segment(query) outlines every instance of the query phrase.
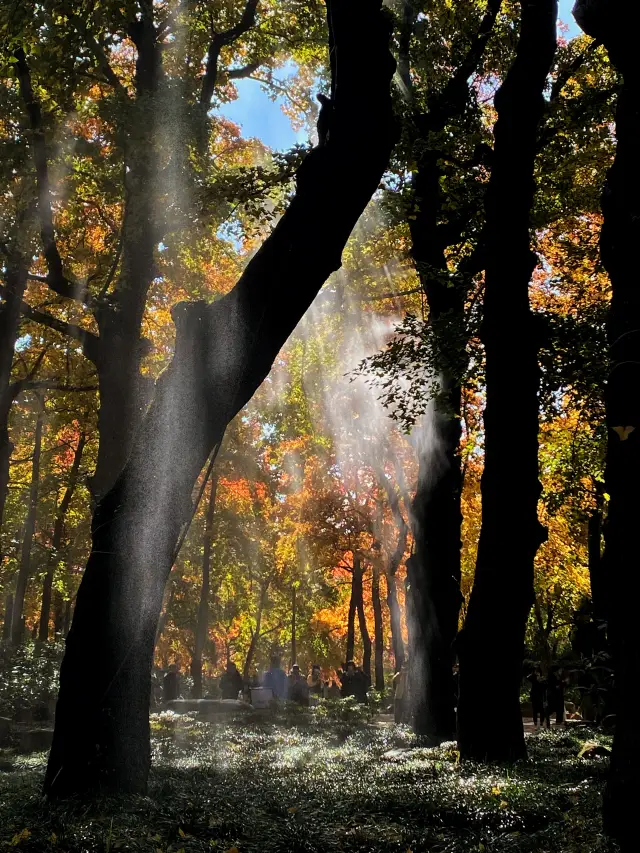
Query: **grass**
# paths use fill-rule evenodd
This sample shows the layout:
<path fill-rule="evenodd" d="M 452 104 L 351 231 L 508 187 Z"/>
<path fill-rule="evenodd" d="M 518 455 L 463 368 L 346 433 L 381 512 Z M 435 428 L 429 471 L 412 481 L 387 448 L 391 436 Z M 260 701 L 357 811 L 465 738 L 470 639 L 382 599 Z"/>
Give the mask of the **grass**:
<path fill-rule="evenodd" d="M 246 853 L 352 853 L 419 853 L 481 853 L 604 853 L 612 850 L 601 834 L 599 808 L 608 759 L 582 760 L 577 757 L 584 736 L 555 731 L 528 736 L 530 761 L 510 768 L 459 765 L 454 743 L 435 749 L 420 748 L 406 727 L 370 724 L 343 709 L 339 713 L 321 714 L 305 711 L 208 723 L 166 714 L 152 717 L 154 766 L 148 797 L 122 801 L 110 799 L 88 805 L 78 801 L 47 807 L 39 795 L 46 756 L 10 757 L 0 761 L 0 848 L 36 851 L 103 853 L 119 850 L 164 853 L 223 851 Z"/>

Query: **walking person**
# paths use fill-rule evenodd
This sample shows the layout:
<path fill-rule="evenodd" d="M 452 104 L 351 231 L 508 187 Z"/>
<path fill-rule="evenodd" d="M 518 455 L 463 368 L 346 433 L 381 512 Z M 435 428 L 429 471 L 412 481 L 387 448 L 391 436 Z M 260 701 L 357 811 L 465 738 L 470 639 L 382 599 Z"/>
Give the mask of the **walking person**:
<path fill-rule="evenodd" d="M 547 704 L 546 697 L 546 684 L 540 666 L 536 665 L 527 678 L 530 683 L 530 699 L 532 707 L 532 714 L 535 728 L 538 729 L 543 725 L 545 717 L 545 709 Z"/>

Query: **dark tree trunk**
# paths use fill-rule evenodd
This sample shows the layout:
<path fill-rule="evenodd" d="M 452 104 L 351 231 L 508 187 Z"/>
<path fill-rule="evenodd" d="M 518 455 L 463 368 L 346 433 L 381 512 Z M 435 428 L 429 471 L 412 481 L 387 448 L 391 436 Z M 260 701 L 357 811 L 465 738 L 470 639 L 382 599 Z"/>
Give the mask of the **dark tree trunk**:
<path fill-rule="evenodd" d="M 295 582 L 292 589 L 292 605 L 291 628 L 291 667 L 297 662 L 296 624 L 297 594 L 297 588 Z"/>
<path fill-rule="evenodd" d="M 182 304 L 175 307 L 176 337 L 174 360 L 157 383 L 155 399 L 144 419 L 130 457 L 114 488 L 101 500 L 93 519 L 93 548 L 79 590 L 62 666 L 54 738 L 45 781 L 46 793 L 61 796 L 97 788 L 133 792 L 146 790 L 150 759 L 148 708 L 154 641 L 164 590 L 180 530 L 190 515 L 192 488 L 213 448 L 219 443 L 230 420 L 247 402 L 268 373 L 278 353 L 330 273 L 340 267 L 342 249 L 386 168 L 395 137 L 389 90 L 394 64 L 388 50 L 389 30 L 378 0 L 353 0 L 347 5 L 330 2 L 336 57 L 335 98 L 328 141 L 308 155 L 298 173 L 296 195 L 261 249 L 254 255 L 233 291 L 213 303 Z M 370 126 L 369 144 L 362 148 L 362 126 Z M 368 69 L 366 87 L 362 86 L 363 69 Z"/>
<path fill-rule="evenodd" d="M 604 496 L 601 485 L 596 482 L 596 504 L 588 520 L 588 566 L 589 570 L 594 621 L 600 624 L 607 621 L 607 610 L 608 580 L 605 573 L 604 561 L 602 559 L 603 508 Z"/>
<path fill-rule="evenodd" d="M 262 587 L 256 615 L 256 625 L 252 635 L 250 645 L 246 657 L 243 669 L 243 677 L 246 681 L 250 676 L 250 672 L 258 642 L 259 642 L 261 634 L 261 626 L 264 609 L 267 602 L 268 591 L 270 586 L 271 581 L 270 579 L 264 583 Z"/>
<path fill-rule="evenodd" d="M 380 693 L 384 693 L 385 688 L 383 659 L 384 649 L 384 633 L 382 613 L 382 607 L 380 595 L 380 568 L 375 560 L 372 566 L 372 603 L 374 615 L 374 647 L 375 651 L 374 658 L 375 687 Z"/>
<path fill-rule="evenodd" d="M 65 601 L 62 594 L 59 590 L 53 590 L 53 610 L 54 632 L 54 636 L 58 637 L 64 633 Z"/>
<path fill-rule="evenodd" d="M 67 638 L 70 631 L 72 618 L 72 604 L 71 600 L 66 600 L 64 604 L 64 612 L 62 628 L 63 637 Z"/>
<path fill-rule="evenodd" d="M 194 651 L 191 666 L 191 674 L 193 681 L 193 698 L 201 699 L 203 691 L 203 655 L 208 636 L 210 584 L 211 555 L 213 540 L 213 530 L 217 489 L 217 476 L 212 476 L 209 499 L 206 516 L 204 537 L 201 592 L 194 641 Z"/>
<path fill-rule="evenodd" d="M 640 26 L 640 9 L 636 3 L 591 1 L 576 4 L 576 17 L 585 31 L 603 43 L 613 64 L 623 77 L 623 86 L 619 96 L 616 118 L 617 145 L 615 162 L 608 174 L 602 204 L 604 219 L 601 240 L 601 258 L 611 280 L 612 296 L 608 322 L 608 337 L 611 367 L 605 394 L 608 437 L 605 477 L 605 488 L 610 496 L 605 534 L 603 573 L 607 580 L 608 637 L 613 657 L 616 692 L 616 724 L 609 776 L 604 798 L 604 822 L 607 833 L 618 841 L 624 853 L 635 851 L 638 845 L 637 815 L 638 767 L 640 763 L 640 730 L 637 723 L 637 694 L 640 681 L 640 645 L 638 637 L 636 604 L 640 593 L 638 520 L 640 516 L 640 409 L 637 390 L 640 379 L 640 293 L 637 256 L 640 234 L 640 69 L 637 53 L 637 33 Z"/>
<path fill-rule="evenodd" d="M 528 295 L 529 283 L 537 260 L 530 247 L 530 216 L 535 186 L 533 180 L 538 128 L 546 107 L 543 92 L 556 50 L 557 0 L 529 0 L 521 3 L 521 32 L 516 58 L 494 101 L 498 114 L 491 179 L 486 199 L 486 243 L 487 253 L 483 326 L 481 332 L 486 356 L 485 465 L 482 480 L 482 522 L 474 583 L 459 647 L 460 671 L 460 694 L 458 712 L 459 745 L 462 758 L 495 761 L 513 761 L 527 756 L 519 699 L 526 623 L 533 601 L 534 556 L 545 535 L 536 511 L 540 490 L 538 475 L 538 394 L 539 386 L 538 347 Z M 486 701 L 487 683 L 491 683 L 491 702 Z"/>
<path fill-rule="evenodd" d="M 9 479 L 9 466 L 12 449 L 8 429 L 10 408 L 13 401 L 13 395 L 10 382 L 14 351 L 19 329 L 21 305 L 27 281 L 27 268 L 21 252 L 14 250 L 8 256 L 4 273 L 5 285 L 0 306 L 0 563 L 3 556 L 1 535 L 5 504 L 8 493 Z"/>
<path fill-rule="evenodd" d="M 59 559 L 64 533 L 65 518 L 77 485 L 79 470 L 86 442 L 86 436 L 83 432 L 79 438 L 70 471 L 68 484 L 57 511 L 54 526 L 51 549 L 48 560 L 47 571 L 43 583 L 42 602 L 38 638 L 40 642 L 47 642 L 49 635 L 49 621 L 51 608 L 52 590 L 55 571 Z"/>
<path fill-rule="evenodd" d="M 448 218 L 442 184 L 442 132 L 447 124 L 463 114 L 469 102 L 469 81 L 480 64 L 501 5 L 501 0 L 489 0 L 485 15 L 465 57 L 440 96 L 431 100 L 429 112 L 417 118 L 419 158 L 413 183 L 414 205 L 409 223 L 412 241 L 411 253 L 429 306 L 429 320 L 437 354 L 439 394 L 430 404 L 426 419 L 426 433 L 420 449 L 418 485 L 411 512 L 415 551 L 407 567 L 414 616 L 409 653 L 413 723 L 416 733 L 434 743 L 451 739 L 455 733 L 454 699 L 451 684 L 460 605 L 461 515 L 462 476 L 459 449 L 461 434 L 461 381 L 468 363 L 464 322 L 465 297 L 472 277 L 466 272 L 456 280 L 450 279 L 445 249 L 462 238 L 467 223 L 441 223 Z"/>
<path fill-rule="evenodd" d="M 362 668 L 368 679 L 371 684 L 371 666 L 372 644 L 367 625 L 364 608 L 363 582 L 364 570 L 360 558 L 354 554 L 354 559 L 352 589 L 352 597 L 357 615 L 363 649 Z"/>
<path fill-rule="evenodd" d="M 351 586 L 351 591 L 348 614 L 347 634 L 345 662 L 354 660 L 355 646 L 355 628 L 356 602 L 354 582 L 354 574 L 352 571 Z"/>
<path fill-rule="evenodd" d="M 23 641 L 23 616 L 24 600 L 31 569 L 31 553 L 36 524 L 38 499 L 42 437 L 45 412 L 43 399 L 39 396 L 37 401 L 38 409 L 35 429 L 31 479 L 28 508 L 21 551 L 21 555 L 14 596 L 12 619 L 12 643 L 17 646 Z"/>
<path fill-rule="evenodd" d="M 12 613 L 13 609 L 13 596 L 10 592 L 6 597 L 5 604 L 2 639 L 6 642 L 11 640 Z"/>

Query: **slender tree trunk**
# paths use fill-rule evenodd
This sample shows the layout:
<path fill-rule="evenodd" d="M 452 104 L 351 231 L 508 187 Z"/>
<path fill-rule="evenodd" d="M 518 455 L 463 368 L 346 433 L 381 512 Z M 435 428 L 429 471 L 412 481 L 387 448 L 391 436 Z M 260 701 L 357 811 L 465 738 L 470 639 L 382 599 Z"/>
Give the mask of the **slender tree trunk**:
<path fill-rule="evenodd" d="M 374 615 L 374 626 L 375 630 L 374 641 L 374 647 L 375 651 L 374 658 L 375 687 L 380 693 L 384 693 L 385 684 L 384 681 L 384 667 L 383 663 L 384 645 L 384 633 L 382 613 L 382 607 L 380 595 L 380 568 L 375 560 L 372 566 L 372 603 Z"/>
<path fill-rule="evenodd" d="M 54 636 L 58 637 L 64 633 L 64 624 L 65 602 L 62 593 L 58 590 L 53 589 L 53 610 L 54 632 Z"/>
<path fill-rule="evenodd" d="M 191 666 L 191 674 L 193 681 L 193 697 L 201 700 L 203 691 L 203 681 L 202 674 L 203 664 L 202 659 L 208 636 L 210 583 L 211 555 L 213 540 L 213 531 L 217 486 L 217 476 L 212 476 L 205 525 L 203 553 L 201 594 L 200 598 L 194 642 L 194 651 Z"/>
<path fill-rule="evenodd" d="M 604 569 L 604 562 L 602 558 L 602 517 L 604 497 L 602 487 L 597 482 L 596 487 L 596 505 L 588 519 L 588 566 L 589 570 L 594 622 L 601 624 L 607 621 L 607 609 L 608 581 Z"/>
<path fill-rule="evenodd" d="M 49 620 L 51 608 L 52 590 L 55 571 L 58 561 L 64 533 L 64 525 L 67 512 L 77 485 L 79 470 L 86 442 L 86 436 L 83 432 L 79 438 L 74 454 L 72 465 L 70 471 L 68 484 L 57 511 L 55 521 L 51 549 L 48 560 L 47 572 L 43 582 L 42 602 L 38 638 L 40 642 L 47 642 L 49 633 Z"/>
<path fill-rule="evenodd" d="M 291 667 L 297 662 L 296 633 L 296 622 L 297 592 L 297 588 L 294 582 L 292 589 L 292 606 L 291 629 Z"/>
<path fill-rule="evenodd" d="M 388 163 L 396 132 L 391 106 L 390 82 L 395 66 L 388 49 L 389 26 L 377 0 L 352 0 L 347 4 L 328 2 L 335 49 L 334 99 L 328 139 L 307 156 L 298 173 L 296 195 L 261 249 L 253 257 L 233 290 L 212 304 L 184 303 L 173 308 L 176 337 L 174 361 L 157 382 L 155 399 L 145 416 L 128 461 L 116 484 L 100 502 L 93 517 L 93 548 L 79 590 L 61 671 L 55 730 L 44 789 L 51 797 L 100 789 L 133 792 L 146 791 L 150 759 L 148 708 L 154 641 L 164 590 L 180 530 L 190 514 L 192 489 L 211 451 L 221 441 L 228 423 L 247 402 L 268 373 L 278 353 L 330 273 L 340 267 L 342 250 L 357 220 L 376 189 Z M 362 126 L 371 128 L 367 146 L 362 147 Z M 367 69 L 367 86 L 362 86 L 363 69 Z"/>
<path fill-rule="evenodd" d="M 397 596 L 396 575 L 388 573 L 386 576 L 387 592 L 387 605 L 389 609 L 391 633 L 394 656 L 394 671 L 399 673 L 405 661 L 405 654 L 404 643 L 402 635 L 402 630 L 401 611 Z"/>
<path fill-rule="evenodd" d="M 367 625 L 364 608 L 363 582 L 364 570 L 360 558 L 354 554 L 353 582 L 352 593 L 358 620 L 363 649 L 362 668 L 371 684 L 371 666 L 372 644 Z"/>
<path fill-rule="evenodd" d="M 18 335 L 20 319 L 20 307 L 26 287 L 28 270 L 21 252 L 15 250 L 9 253 L 4 274 L 5 284 L 2 302 L 0 306 L 0 563 L 3 556 L 1 533 L 9 484 L 9 466 L 12 447 L 9 437 L 9 415 L 13 397 L 10 383 L 15 345 Z"/>
<path fill-rule="evenodd" d="M 612 63 L 623 78 L 616 114 L 617 147 L 615 161 L 608 174 L 602 203 L 604 219 L 601 240 L 601 258 L 611 280 L 612 295 L 607 328 L 611 368 L 605 394 L 608 437 L 605 477 L 605 487 L 610 496 L 606 528 L 602 571 L 607 580 L 606 606 L 608 621 L 608 637 L 613 655 L 616 693 L 616 724 L 609 776 L 604 798 L 604 822 L 607 833 L 618 841 L 624 853 L 637 850 L 637 770 L 640 763 L 640 730 L 637 723 L 637 693 L 640 680 L 640 644 L 638 638 L 636 603 L 640 594 L 638 520 L 640 516 L 640 407 L 637 394 L 640 377 L 640 292 L 637 257 L 640 233 L 640 68 L 637 53 L 637 33 L 640 26 L 640 9 L 636 3 L 581 1 L 575 7 L 576 18 L 584 30 L 605 45 Z"/>
<path fill-rule="evenodd" d="M 11 635 L 13 603 L 13 596 L 10 592 L 6 597 L 5 601 L 5 605 L 3 627 L 3 636 L 2 634 L 3 641 L 7 642 L 11 640 Z"/>
<path fill-rule="evenodd" d="M 63 635 L 66 639 L 70 631 L 72 618 L 72 604 L 71 600 L 66 600 L 64 606 L 63 629 Z"/>
<path fill-rule="evenodd" d="M 355 624 L 356 608 L 355 585 L 355 573 L 352 571 L 351 587 L 351 591 L 348 614 L 347 635 L 345 662 L 354 660 L 355 646 Z"/>
<path fill-rule="evenodd" d="M 21 552 L 21 556 L 14 596 L 12 619 L 12 643 L 17 646 L 23 641 L 23 616 L 24 600 L 31 569 L 31 553 L 36 524 L 42 439 L 45 411 L 43 398 L 39 396 L 37 402 L 38 408 L 34 439 L 34 446 L 29 501 Z"/>
<path fill-rule="evenodd" d="M 498 116 L 491 179 L 486 199 L 487 231 L 487 258 L 482 335 L 486 356 L 485 464 L 482 480 L 482 519 L 475 578 L 464 628 L 459 642 L 460 690 L 458 713 L 459 745 L 462 758 L 495 761 L 513 761 L 527 756 L 519 699 L 526 623 L 533 602 L 534 556 L 545 535 L 536 511 L 541 487 L 538 478 L 538 394 L 539 386 L 538 347 L 528 295 L 529 283 L 537 260 L 530 247 L 530 214 L 533 201 L 537 133 L 545 108 L 543 92 L 556 50 L 557 0 L 527 0 L 521 3 L 521 34 L 514 62 L 494 100 Z M 486 695 L 487 679 L 492 685 L 490 703 Z"/>
<path fill-rule="evenodd" d="M 268 592 L 270 585 L 270 579 L 263 584 L 260 595 L 256 617 L 256 625 L 252 635 L 250 645 L 246 657 L 243 669 L 243 677 L 246 681 L 249 677 L 250 671 L 255 653 L 261 634 L 261 626 L 264 609 L 267 601 Z"/>
<path fill-rule="evenodd" d="M 400 606 L 398 602 L 396 578 L 397 571 L 405 555 L 409 533 L 409 528 L 401 512 L 399 499 L 397 493 L 389 487 L 387 478 L 378 476 L 387 492 L 388 501 L 398 530 L 398 538 L 396 546 L 389 558 L 385 574 L 387 590 L 387 602 L 390 618 L 390 623 L 394 660 L 395 672 L 400 672 L 405 660 L 405 650 L 402 632 L 402 622 Z M 399 477 L 403 473 L 398 470 Z"/>

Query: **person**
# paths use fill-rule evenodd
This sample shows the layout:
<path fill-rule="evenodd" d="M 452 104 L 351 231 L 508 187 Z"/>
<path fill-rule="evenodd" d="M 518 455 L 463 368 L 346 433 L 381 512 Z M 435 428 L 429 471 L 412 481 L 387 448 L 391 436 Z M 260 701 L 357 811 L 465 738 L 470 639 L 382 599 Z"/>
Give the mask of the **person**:
<path fill-rule="evenodd" d="M 564 705 L 565 673 L 561 667 L 554 667 L 549 674 L 547 684 L 547 699 L 546 722 L 547 727 L 550 727 L 550 721 L 551 715 L 555 713 L 557 725 L 564 725 Z"/>
<path fill-rule="evenodd" d="M 274 655 L 271 660 L 271 665 L 269 670 L 265 673 L 264 682 L 264 686 L 271 689 L 274 697 L 279 698 L 285 698 L 287 678 L 285 673 L 280 664 L 280 656 Z"/>
<path fill-rule="evenodd" d="M 309 687 L 306 680 L 300 671 L 299 664 L 293 664 L 288 680 L 287 689 L 287 699 L 300 705 L 309 705 Z"/>
<path fill-rule="evenodd" d="M 309 680 L 309 690 L 310 694 L 319 698 L 323 695 L 323 685 L 320 665 L 314 663 Z"/>
<path fill-rule="evenodd" d="M 407 664 L 406 662 L 401 665 L 401 670 L 395 674 L 393 678 L 394 692 L 394 720 L 397 724 L 407 722 Z"/>
<path fill-rule="evenodd" d="M 356 666 L 353 660 L 349 660 L 346 665 L 346 671 L 342 672 L 342 681 L 341 694 L 343 698 L 354 696 L 359 703 L 366 704 L 368 700 L 367 694 L 368 682 L 366 675 L 361 668 Z"/>
<path fill-rule="evenodd" d="M 536 665 L 527 678 L 530 683 L 530 699 L 532 707 L 532 713 L 535 729 L 542 727 L 545 717 L 546 695 L 546 684 L 540 666 Z"/>
<path fill-rule="evenodd" d="M 223 700 L 237 699 L 239 694 L 243 689 L 243 679 L 234 662 L 229 661 L 225 672 L 220 679 L 220 688 Z"/>
<path fill-rule="evenodd" d="M 172 701 L 178 699 L 180 694 L 180 686 L 177 664 L 171 664 L 163 679 L 162 689 L 163 691 L 163 701 L 166 702 Z"/>
<path fill-rule="evenodd" d="M 341 695 L 341 691 L 338 685 L 334 679 L 328 685 L 326 693 L 326 698 L 330 700 L 335 700 L 340 699 Z"/>

